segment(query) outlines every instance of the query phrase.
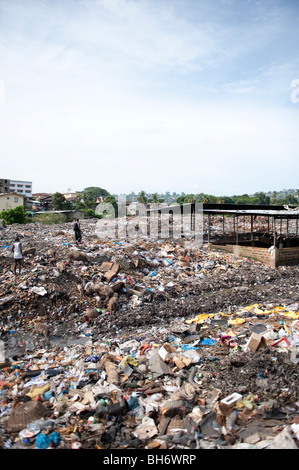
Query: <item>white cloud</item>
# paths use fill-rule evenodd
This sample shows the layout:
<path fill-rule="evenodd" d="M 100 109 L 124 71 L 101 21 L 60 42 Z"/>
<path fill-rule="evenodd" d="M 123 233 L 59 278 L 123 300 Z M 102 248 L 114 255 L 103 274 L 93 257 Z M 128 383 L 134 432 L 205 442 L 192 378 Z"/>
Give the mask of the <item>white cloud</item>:
<path fill-rule="evenodd" d="M 294 175 L 297 167 L 297 109 L 290 101 L 290 84 L 298 64 L 293 58 L 266 62 L 262 51 L 256 66 L 252 57 L 269 44 L 278 23 L 277 9 L 266 17 L 272 21 L 264 24 L 255 18 L 240 25 L 229 22 L 223 12 L 207 16 L 208 1 L 196 6 L 191 2 L 186 2 L 186 10 L 178 8 L 185 3 L 123 0 L 92 0 L 52 2 L 2 1 L 0 58 L 3 65 L 1 80 L 5 86 L 5 102 L 0 104 L 0 118 L 1 130 L 0 151 L 6 158 L 2 170 L 8 178 L 33 180 L 36 191 L 66 191 L 69 186 L 74 190 L 91 185 L 99 185 L 113 192 L 138 192 L 141 188 L 151 191 L 188 191 L 188 187 L 197 188 L 199 193 L 209 187 L 211 193 L 228 194 L 252 187 L 258 190 L 273 182 L 273 189 L 279 189 L 281 176 L 291 183 L 293 176 L 288 176 L 287 165 L 277 170 L 286 157 Z M 232 2 L 225 2 L 224 8 L 235 8 Z M 288 98 L 288 107 L 282 102 Z"/>

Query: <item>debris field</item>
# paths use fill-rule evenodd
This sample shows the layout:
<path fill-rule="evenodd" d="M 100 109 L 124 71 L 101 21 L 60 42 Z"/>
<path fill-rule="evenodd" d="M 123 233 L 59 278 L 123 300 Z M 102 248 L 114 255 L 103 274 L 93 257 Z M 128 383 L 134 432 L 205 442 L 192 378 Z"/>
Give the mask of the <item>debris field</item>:
<path fill-rule="evenodd" d="M 0 229 L 0 257 L 1 269 L 0 300 L 0 448 L 7 449 L 240 449 L 297 449 L 299 436 L 298 364 L 299 358 L 299 327 L 298 266 L 273 268 L 259 262 L 244 258 L 234 258 L 225 252 L 208 250 L 205 244 L 198 248 L 192 248 L 185 239 L 154 239 L 146 235 L 131 239 L 111 240 L 96 235 L 94 220 L 82 220 L 82 244 L 76 245 L 71 223 L 48 226 L 39 224 L 13 225 Z M 11 247 L 17 234 L 23 244 L 23 263 L 21 275 L 14 275 Z"/>

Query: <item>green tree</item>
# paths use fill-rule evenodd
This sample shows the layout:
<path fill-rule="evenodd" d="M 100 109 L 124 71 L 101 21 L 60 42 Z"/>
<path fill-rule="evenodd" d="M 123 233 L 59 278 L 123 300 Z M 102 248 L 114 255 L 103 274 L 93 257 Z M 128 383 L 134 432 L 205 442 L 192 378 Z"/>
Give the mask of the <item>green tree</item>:
<path fill-rule="evenodd" d="M 185 202 L 190 203 L 195 203 L 195 198 L 194 194 L 190 194 L 185 197 Z"/>
<path fill-rule="evenodd" d="M 176 201 L 178 204 L 183 204 L 184 202 L 185 196 L 182 195 L 180 196 L 176 199 Z"/>
<path fill-rule="evenodd" d="M 206 194 L 207 202 L 212 203 L 218 203 L 218 197 L 214 195 L 207 195 Z"/>
<path fill-rule="evenodd" d="M 68 200 L 67 199 L 63 205 L 63 210 L 73 210 L 75 207 L 74 203 Z"/>
<path fill-rule="evenodd" d="M 88 187 L 83 190 L 86 191 L 92 192 L 95 198 L 102 196 L 104 197 L 109 195 L 109 192 L 107 190 L 100 187 L 95 187 L 91 186 L 93 187 Z"/>
<path fill-rule="evenodd" d="M 253 199 L 252 204 L 267 205 L 271 204 L 270 203 L 270 197 L 268 196 L 263 192 L 256 192 L 253 197 Z"/>
<path fill-rule="evenodd" d="M 109 192 L 106 190 L 102 188 L 98 187 L 87 187 L 80 193 L 78 198 L 79 202 L 83 203 L 83 207 L 80 208 L 85 209 L 95 209 L 97 205 L 96 199 L 101 196 L 105 197 L 109 196 Z"/>
<path fill-rule="evenodd" d="M 80 199 L 82 198 L 78 197 L 75 203 L 75 209 L 77 210 L 81 210 L 85 209 L 85 207 L 84 202 Z"/>
<path fill-rule="evenodd" d="M 84 208 L 87 209 L 95 209 L 96 205 L 97 205 L 96 201 L 96 197 L 93 191 L 88 189 L 85 189 L 81 194 L 81 200 L 83 200 Z"/>
<path fill-rule="evenodd" d="M 297 205 L 298 203 L 298 201 L 296 197 L 293 194 L 289 194 L 287 195 L 282 199 L 280 200 L 281 204 L 289 204 L 293 205 L 291 204 Z"/>
<path fill-rule="evenodd" d="M 236 195 L 232 196 L 232 200 L 234 204 L 241 204 L 239 205 L 248 204 L 252 204 L 252 199 L 248 194 L 244 194 L 242 195 Z"/>
<path fill-rule="evenodd" d="M 164 199 L 160 198 L 159 197 L 158 193 L 153 193 L 152 196 L 147 202 L 152 203 L 156 205 L 158 205 L 164 201 Z"/>
<path fill-rule="evenodd" d="M 222 196 L 218 198 L 218 202 L 221 203 L 225 204 L 229 204 L 233 203 L 232 198 L 228 196 Z"/>
<path fill-rule="evenodd" d="M 277 191 L 273 191 L 271 195 L 270 202 L 270 204 L 275 205 L 279 204 L 278 203 L 277 195 Z"/>
<path fill-rule="evenodd" d="M 66 201 L 65 197 L 59 192 L 57 192 L 52 195 L 52 197 L 51 206 L 53 210 L 64 210 L 64 205 Z"/>
<path fill-rule="evenodd" d="M 147 204 L 148 200 L 146 196 L 145 190 L 144 192 L 143 190 L 141 191 L 140 192 L 138 196 L 137 201 L 142 204 Z"/>
<path fill-rule="evenodd" d="M 202 203 L 204 198 L 205 198 L 205 194 L 203 193 L 198 193 L 196 196 L 196 202 L 201 203 Z"/>
<path fill-rule="evenodd" d="M 155 193 L 152 195 L 151 202 L 152 202 L 156 204 L 159 204 L 159 200 L 158 195 L 159 194 Z"/>
<path fill-rule="evenodd" d="M 3 211 L 0 213 L 0 217 L 3 221 L 5 224 L 10 225 L 15 223 L 22 224 L 29 222 L 29 219 L 26 211 L 25 211 L 23 206 L 18 206 L 14 209 L 10 209 Z"/>
<path fill-rule="evenodd" d="M 219 198 L 216 196 L 203 193 L 200 193 L 196 195 L 196 202 L 205 203 L 217 203 Z"/>
<path fill-rule="evenodd" d="M 96 208 L 96 210 L 95 213 L 97 217 L 101 218 L 104 216 L 109 214 L 109 208 L 108 206 L 106 211 L 105 206 L 112 205 L 114 209 L 114 214 L 116 218 L 118 215 L 118 204 L 114 196 L 109 194 L 109 195 L 105 197 L 105 200 L 97 206 L 100 210 L 98 212 Z M 101 213 L 101 215 L 98 214 Z"/>

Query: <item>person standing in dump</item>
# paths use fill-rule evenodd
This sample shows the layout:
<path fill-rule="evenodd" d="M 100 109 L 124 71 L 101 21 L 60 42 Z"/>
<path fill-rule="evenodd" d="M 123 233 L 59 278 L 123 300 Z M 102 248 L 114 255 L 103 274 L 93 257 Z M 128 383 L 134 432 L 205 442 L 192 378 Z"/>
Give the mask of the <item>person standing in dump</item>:
<path fill-rule="evenodd" d="M 17 267 L 18 265 L 19 271 L 19 275 L 21 274 L 22 262 L 23 258 L 22 249 L 22 245 L 20 241 L 20 238 L 17 236 L 15 240 L 15 243 L 13 244 L 12 251 L 14 254 L 14 274 L 16 275 Z"/>
<path fill-rule="evenodd" d="M 73 229 L 75 233 L 75 237 L 76 241 L 77 244 L 81 243 L 82 235 L 80 225 L 79 219 L 76 219 L 75 223 L 73 227 Z"/>

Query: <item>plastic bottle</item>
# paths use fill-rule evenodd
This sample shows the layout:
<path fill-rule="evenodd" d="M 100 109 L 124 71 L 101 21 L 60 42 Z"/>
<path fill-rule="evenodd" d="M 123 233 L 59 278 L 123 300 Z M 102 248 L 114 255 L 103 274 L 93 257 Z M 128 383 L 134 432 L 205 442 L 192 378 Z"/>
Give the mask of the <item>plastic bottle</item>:
<path fill-rule="evenodd" d="M 4 447 L 4 448 L 8 449 L 12 447 L 13 443 L 13 438 L 9 438 L 8 440 L 3 443 Z"/>
<path fill-rule="evenodd" d="M 215 420 L 214 420 L 212 424 L 212 428 L 218 433 L 221 434 L 221 427 L 219 423 Z"/>
<path fill-rule="evenodd" d="M 43 429 L 47 427 L 55 425 L 53 420 L 48 420 L 40 419 L 32 422 L 28 424 L 26 428 L 19 432 L 19 436 L 22 438 L 32 437 L 38 434 Z"/>
<path fill-rule="evenodd" d="M 233 428 L 233 426 L 237 418 L 237 411 L 233 411 L 229 416 L 226 422 L 226 427 L 227 431 L 231 431 Z"/>
<path fill-rule="evenodd" d="M 140 405 L 132 410 L 132 412 L 135 418 L 136 423 L 141 424 L 142 420 L 144 416 L 144 411 L 142 407 Z"/>

